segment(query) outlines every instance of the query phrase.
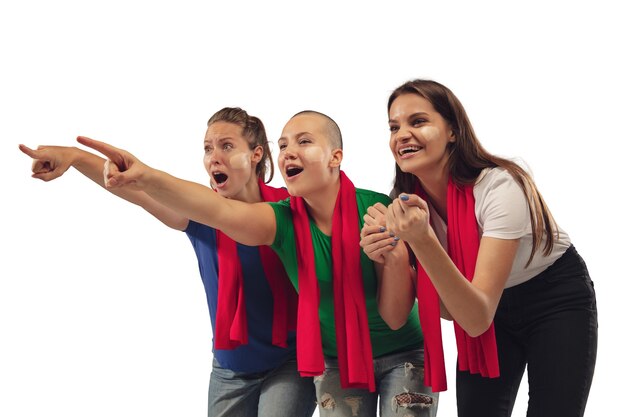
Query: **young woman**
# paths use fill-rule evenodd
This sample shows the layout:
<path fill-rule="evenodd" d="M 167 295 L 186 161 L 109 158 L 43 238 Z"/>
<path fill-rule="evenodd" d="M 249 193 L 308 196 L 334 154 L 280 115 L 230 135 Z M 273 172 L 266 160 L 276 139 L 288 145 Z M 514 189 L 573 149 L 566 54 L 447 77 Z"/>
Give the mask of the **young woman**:
<path fill-rule="evenodd" d="M 297 298 L 278 258 L 268 247 L 253 247 L 237 244 L 224 234 L 210 227 L 194 222 L 187 217 L 159 203 L 144 192 L 125 189 L 111 190 L 120 197 L 140 206 L 168 226 L 185 232 L 190 239 L 197 256 L 201 275 L 206 292 L 213 332 L 213 367 L 210 378 L 208 416 L 268 416 L 311 416 L 315 408 L 315 393 L 312 378 L 303 378 L 298 374 L 295 359 L 295 331 L 295 319 Z M 286 190 L 269 187 L 264 183 L 269 168 L 268 183 L 273 176 L 274 170 L 265 130 L 261 120 L 238 108 L 223 108 L 210 118 L 204 142 L 204 162 L 214 194 L 230 199 L 251 202 L 282 200 L 288 196 Z M 41 147 L 34 151 L 21 144 L 20 149 L 33 158 L 33 177 L 47 181 L 60 177 L 71 165 L 98 184 L 104 186 L 102 175 L 105 159 L 74 147 Z"/>
<path fill-rule="evenodd" d="M 446 389 L 439 316 L 454 319 L 458 350 L 457 397 L 459 416 L 510 416 L 524 370 L 528 367 L 529 395 L 528 416 L 583 416 L 594 370 L 597 345 L 597 315 L 594 289 L 584 262 L 563 230 L 558 227 L 529 174 L 513 162 L 490 154 L 479 143 L 461 103 L 447 87 L 433 81 L 415 80 L 401 85 L 390 96 L 388 104 L 391 149 L 396 161 L 396 176 L 392 196 L 398 197 L 387 207 L 379 205 L 370 208 L 362 234 L 362 244 L 369 255 L 380 262 L 385 262 L 388 234 L 378 230 L 381 224 L 409 245 L 417 261 L 417 294 L 425 344 L 427 383 L 437 391 Z M 405 306 L 413 303 L 413 297 L 397 292 Z"/>
<path fill-rule="evenodd" d="M 409 275 L 405 266 L 409 258 L 377 268 L 360 250 L 359 239 L 362 216 L 368 207 L 378 202 L 387 204 L 391 201 L 385 195 L 355 188 L 340 168 L 343 156 L 341 133 L 334 121 L 321 113 L 306 110 L 293 116 L 285 126 L 278 142 L 280 150 L 278 165 L 292 198 L 282 202 L 249 204 L 222 197 L 201 185 L 176 178 L 147 166 L 129 153 L 97 141 L 80 138 L 80 142 L 105 154 L 110 161 L 105 184 L 112 189 L 140 189 L 161 203 L 196 221 L 220 229 L 237 241 L 252 245 L 271 245 L 280 257 L 293 284 L 299 291 L 298 326 L 298 368 L 302 375 L 314 376 L 320 413 L 324 416 L 375 416 L 380 396 L 380 415 L 433 416 L 437 408 L 437 395 L 423 386 L 421 332 L 413 303 L 404 307 L 407 311 L 389 313 L 404 316 L 393 331 L 378 314 L 377 303 L 391 311 L 395 306 L 385 294 L 392 294 L 387 285 L 393 285 L 392 275 Z M 394 244 L 394 238 L 389 238 L 387 244 Z"/>

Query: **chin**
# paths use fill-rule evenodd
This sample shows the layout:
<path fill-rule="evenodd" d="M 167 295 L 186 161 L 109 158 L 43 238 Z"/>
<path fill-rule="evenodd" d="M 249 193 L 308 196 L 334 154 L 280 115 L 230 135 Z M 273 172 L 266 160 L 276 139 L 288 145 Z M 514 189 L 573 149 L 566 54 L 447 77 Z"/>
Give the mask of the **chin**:
<path fill-rule="evenodd" d="M 415 172 L 420 170 L 420 164 L 415 164 L 407 163 L 405 162 L 407 161 L 402 161 L 406 163 L 403 164 L 398 164 L 399 167 L 402 172 L 407 173 L 414 174 Z"/>
<path fill-rule="evenodd" d="M 301 197 L 301 193 L 299 193 L 299 187 L 291 185 L 291 186 L 287 184 L 286 187 L 289 194 L 294 197 Z"/>
<path fill-rule="evenodd" d="M 287 184 L 286 186 L 288 191 L 291 196 L 305 198 L 315 192 L 318 188 L 311 184 L 301 183 L 296 185 L 294 184 Z"/>

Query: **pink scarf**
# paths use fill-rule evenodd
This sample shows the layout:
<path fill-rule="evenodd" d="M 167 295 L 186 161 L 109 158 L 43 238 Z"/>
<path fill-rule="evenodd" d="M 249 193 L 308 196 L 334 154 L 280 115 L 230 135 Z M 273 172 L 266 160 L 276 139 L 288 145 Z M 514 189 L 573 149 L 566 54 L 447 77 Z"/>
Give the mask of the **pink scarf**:
<path fill-rule="evenodd" d="M 473 279 L 479 247 L 479 238 L 478 227 L 475 216 L 475 203 L 472 186 L 456 185 L 449 179 L 447 190 L 447 217 L 448 221 L 447 240 L 449 256 L 462 274 L 470 281 Z M 422 267 L 418 264 L 417 295 L 420 320 L 424 336 L 425 385 L 432 387 L 435 392 L 447 390 L 441 331 L 439 297 L 430 279 Z M 493 322 L 483 334 L 477 337 L 470 337 L 455 321 L 454 325 L 457 344 L 459 370 L 479 373 L 485 377 L 495 378 L 499 376 L 499 368 L 495 332 Z M 426 195 L 418 183 L 415 193 L 426 200 Z"/>
<path fill-rule="evenodd" d="M 331 242 L 332 250 L 334 306 L 338 357 L 341 384 L 344 389 L 353 387 L 368 389 L 372 392 L 376 391 L 373 369 L 373 357 L 368 322 L 360 260 L 361 256 L 359 218 L 354 185 L 342 171 L 340 175 L 340 189 L 333 213 Z M 298 267 L 299 297 L 297 346 L 298 358 L 298 368 L 302 376 L 312 376 L 321 375 L 325 370 L 318 310 L 319 306 L 319 290 L 315 266 L 315 257 L 310 230 L 309 217 L 304 200 L 299 197 L 291 197 L 291 207 L 295 232 Z"/>
<path fill-rule="evenodd" d="M 215 325 L 215 349 L 234 349 L 240 345 L 248 343 L 248 334 L 242 270 L 237 250 L 237 243 L 221 231 L 216 230 L 218 255 L 218 295 Z M 295 314 L 297 307 L 297 296 L 277 255 L 268 246 L 258 246 L 264 272 L 273 296 L 272 343 L 277 346 L 287 347 L 287 331 L 295 328 Z M 263 201 L 279 201 L 290 196 L 285 188 L 276 188 L 268 186 L 259 178 L 260 191 Z"/>

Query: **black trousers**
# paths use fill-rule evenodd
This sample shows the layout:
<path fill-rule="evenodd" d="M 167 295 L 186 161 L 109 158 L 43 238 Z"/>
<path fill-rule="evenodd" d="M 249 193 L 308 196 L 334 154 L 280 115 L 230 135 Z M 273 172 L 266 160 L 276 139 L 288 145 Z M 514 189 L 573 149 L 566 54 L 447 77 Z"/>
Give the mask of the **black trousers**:
<path fill-rule="evenodd" d="M 504 291 L 494 319 L 501 377 L 490 379 L 464 371 L 457 371 L 457 407 L 459 417 L 502 417 L 511 415 L 514 403 L 523 373 L 528 366 L 529 400 L 527 417 L 556 417 L 583 416 L 595 368 L 598 330 L 595 292 L 585 264 L 572 245 L 551 267 L 529 281 Z"/>

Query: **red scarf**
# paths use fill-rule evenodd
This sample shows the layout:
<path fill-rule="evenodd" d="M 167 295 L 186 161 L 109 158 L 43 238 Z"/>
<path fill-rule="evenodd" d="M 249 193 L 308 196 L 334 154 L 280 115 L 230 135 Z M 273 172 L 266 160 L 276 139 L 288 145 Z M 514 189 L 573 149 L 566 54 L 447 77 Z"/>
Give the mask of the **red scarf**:
<path fill-rule="evenodd" d="M 248 334 L 242 270 L 237 250 L 237 243 L 221 231 L 216 229 L 218 257 L 218 289 L 217 310 L 215 324 L 215 349 L 234 349 L 240 345 L 248 343 Z M 297 296 L 277 255 L 268 246 L 259 246 L 259 252 L 264 272 L 273 296 L 272 344 L 282 347 L 287 347 L 287 331 L 295 328 L 295 314 L 297 307 Z M 259 178 L 259 187 L 263 201 L 279 201 L 288 197 L 287 189 L 270 187 Z"/>
<path fill-rule="evenodd" d="M 361 255 L 359 217 L 356 199 L 356 191 L 353 184 L 342 171 L 340 175 L 340 191 L 333 210 L 331 245 L 332 250 L 334 307 L 338 358 L 342 388 L 361 388 L 368 389 L 372 392 L 376 391 L 373 369 L 373 359 L 366 308 L 360 259 Z M 315 266 L 315 258 L 310 229 L 309 217 L 304 200 L 300 197 L 291 197 L 291 205 L 295 233 L 298 267 L 299 296 L 297 345 L 298 359 L 298 368 L 302 376 L 312 376 L 321 375 L 325 370 L 319 318 L 319 290 Z"/>
<path fill-rule="evenodd" d="M 461 273 L 471 282 L 473 278 L 479 246 L 479 238 L 478 227 L 475 215 L 475 203 L 472 186 L 455 185 L 450 179 L 447 188 L 447 218 L 448 222 L 447 233 L 448 254 Z M 435 392 L 447 390 L 441 331 L 439 297 L 430 279 L 419 263 L 417 290 L 419 314 L 424 337 L 425 384 L 432 387 Z M 470 337 L 455 321 L 454 325 L 457 344 L 459 370 L 479 373 L 484 377 L 494 378 L 499 376 L 499 368 L 495 332 L 493 322 L 483 334 L 477 337 Z M 426 200 L 426 195 L 418 183 L 415 193 Z"/>

